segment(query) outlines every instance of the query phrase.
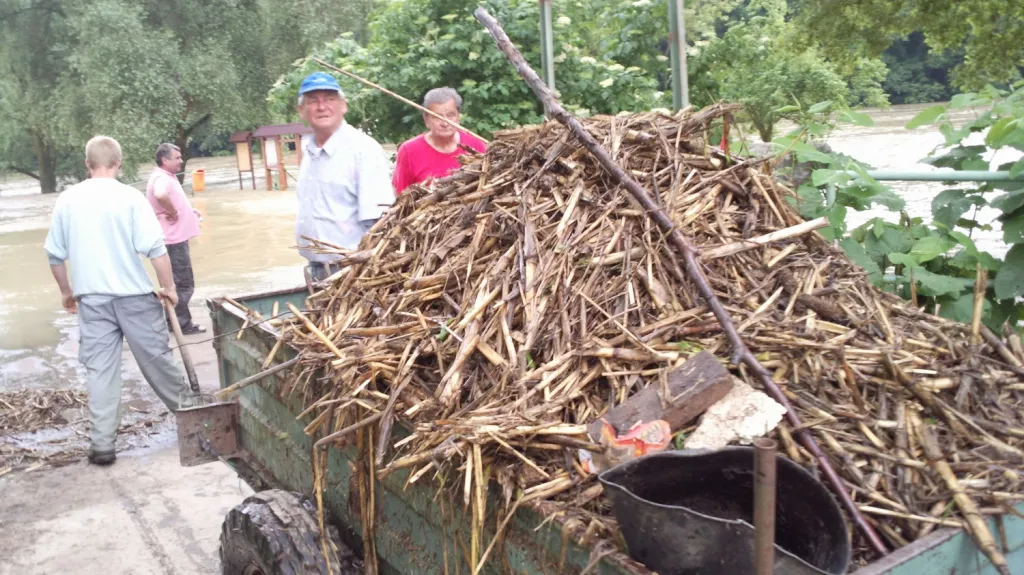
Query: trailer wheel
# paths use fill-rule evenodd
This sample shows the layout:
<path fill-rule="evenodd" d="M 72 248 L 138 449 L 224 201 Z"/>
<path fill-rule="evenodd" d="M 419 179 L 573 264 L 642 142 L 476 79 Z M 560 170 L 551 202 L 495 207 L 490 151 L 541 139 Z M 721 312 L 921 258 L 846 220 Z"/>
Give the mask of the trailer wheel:
<path fill-rule="evenodd" d="M 328 574 L 327 561 L 331 564 L 331 572 L 337 575 L 355 575 L 363 571 L 362 563 L 347 546 L 341 543 L 335 528 L 328 527 L 328 558 L 324 558 L 315 508 L 308 499 L 297 493 L 274 489 L 259 492 L 247 498 L 226 515 L 220 539 L 220 555 L 223 575 L 283 575 Z"/>

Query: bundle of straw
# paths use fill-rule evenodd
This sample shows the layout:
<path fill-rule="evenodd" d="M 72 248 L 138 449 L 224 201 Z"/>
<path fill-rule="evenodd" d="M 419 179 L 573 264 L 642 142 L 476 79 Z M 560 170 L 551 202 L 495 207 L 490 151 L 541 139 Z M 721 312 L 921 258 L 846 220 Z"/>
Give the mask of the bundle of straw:
<path fill-rule="evenodd" d="M 718 322 L 702 302 L 658 228 L 561 125 L 550 123 L 499 133 L 485 156 L 471 158 L 463 170 L 429 188 L 414 185 L 367 235 L 356 252 L 318 243 L 319 251 L 338 255 L 347 266 L 299 309 L 282 337 L 305 358 L 286 393 L 303 393 L 308 432 L 326 445 L 359 437 L 372 459 L 365 468 L 380 477 L 399 469 L 413 469 L 411 479 L 460 476 L 448 484 L 473 511 L 472 563 L 480 568 L 492 547 L 479 538 L 489 510 L 483 495 L 489 477 L 506 493 L 506 516 L 523 501 L 571 501 L 608 529 L 615 528 L 594 481 L 576 463 L 576 449 L 599 449 L 586 434 L 585 425 L 649 384 L 657 384 L 700 349 L 728 361 L 729 347 Z M 872 286 L 861 269 L 815 231 L 823 222 L 804 222 L 790 206 L 792 194 L 766 174 L 760 161 L 738 161 L 709 146 L 710 131 L 733 107 L 719 106 L 675 116 L 651 113 L 589 119 L 583 123 L 623 169 L 649 190 L 682 233 L 701 249 L 703 270 L 745 341 L 778 384 L 838 470 L 857 505 L 892 548 L 903 546 L 941 525 L 964 525 L 964 497 L 976 504 L 976 513 L 999 512 L 1019 499 L 1024 423 L 1021 412 L 1020 356 L 989 332 L 982 343 L 971 342 L 971 327 L 927 314 Z M 813 467 L 814 460 L 784 423 L 775 436 L 793 461 Z M 395 443 L 390 433 L 396 420 L 413 434 Z M 859 559 L 866 562 L 875 553 L 858 538 Z M 934 429 L 935 446 L 921 442 L 927 424 Z M 734 368 L 735 375 L 758 387 L 745 368 Z"/>

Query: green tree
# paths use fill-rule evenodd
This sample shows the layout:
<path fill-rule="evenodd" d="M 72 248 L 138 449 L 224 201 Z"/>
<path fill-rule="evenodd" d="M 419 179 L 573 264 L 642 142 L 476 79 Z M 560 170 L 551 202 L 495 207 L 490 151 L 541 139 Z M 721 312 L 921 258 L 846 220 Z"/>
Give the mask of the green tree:
<path fill-rule="evenodd" d="M 384 5 L 371 19 L 369 44 L 363 49 L 348 35 L 317 50 L 314 55 L 374 81 L 416 102 L 431 88 L 448 85 L 459 90 L 464 99 L 463 124 L 487 135 L 499 129 L 542 121 L 542 108 L 493 43 L 492 39 L 471 14 L 477 3 L 472 0 L 397 0 Z M 580 112 L 603 113 L 647 109 L 665 104 L 665 95 L 657 90 L 656 82 L 638 67 L 629 67 L 588 53 L 571 17 L 562 15 L 556 19 L 554 35 L 556 70 L 556 85 L 566 105 Z M 423 130 L 420 113 L 376 91 L 341 77 L 351 107 L 347 119 L 385 141 L 400 141 Z M 488 10 L 504 24 L 507 33 L 532 65 L 539 69 L 539 5 L 531 0 L 486 3 Z M 293 118 L 298 84 L 305 75 L 320 67 L 307 59 L 283 76 L 270 91 L 271 108 L 281 119 Z"/>
<path fill-rule="evenodd" d="M 71 44 L 75 45 L 64 80 L 73 89 L 66 90 L 63 108 L 75 139 L 83 140 L 99 130 L 119 140 L 125 152 L 125 166 L 131 178 L 133 166 L 148 160 L 159 142 L 167 139 L 179 146 L 186 161 L 190 156 L 188 145 L 191 140 L 201 141 L 214 135 L 258 122 L 266 115 L 260 88 L 270 84 L 258 38 L 247 32 L 260 24 L 260 14 L 253 0 L 185 0 L 173 4 L 158 0 L 139 2 L 131 0 L 91 0 L 68 9 Z"/>
<path fill-rule="evenodd" d="M 955 93 L 952 83 L 951 72 L 957 66 L 963 63 L 963 50 L 957 50 L 938 53 L 928 47 L 921 32 L 917 31 L 904 38 L 897 39 L 885 52 L 882 57 L 889 69 L 884 85 L 893 104 L 906 104 L 948 101 Z"/>
<path fill-rule="evenodd" d="M 136 164 L 150 160 L 156 145 L 164 140 L 178 144 L 187 160 L 195 144 L 207 149 L 222 142 L 225 132 L 251 127 L 267 119 L 266 93 L 275 78 L 307 51 L 286 34 L 280 34 L 282 21 L 305 21 L 297 37 L 311 46 L 312 38 L 334 37 L 342 27 L 358 28 L 357 15 L 368 10 L 374 0 L 355 0 L 339 10 L 326 0 L 304 0 L 283 4 L 262 0 L 140 0 L 0 0 L 0 171 L 12 171 L 38 178 L 43 192 L 56 192 L 61 184 L 84 177 L 80 148 L 89 137 L 101 133 L 115 137 L 124 145 L 126 177 L 133 177 Z"/>
<path fill-rule="evenodd" d="M 665 0 L 634 0 L 630 1 L 608 0 L 601 2 L 574 0 L 558 7 L 573 17 L 577 27 L 595 30 L 585 36 L 591 51 L 624 65 L 640 67 L 649 75 L 658 79 L 660 89 L 668 90 L 671 83 L 668 4 Z M 726 22 L 730 13 L 745 4 L 745 0 L 709 0 L 700 2 L 688 2 L 684 4 L 687 44 L 698 49 L 717 37 L 715 30 Z"/>
<path fill-rule="evenodd" d="M 65 52 L 60 40 L 66 33 L 64 3 L 57 0 L 0 0 L 0 171 L 12 171 L 37 179 L 43 192 L 48 193 L 58 191 L 60 167 L 69 147 L 66 131 L 57 119 L 60 110 L 59 97 L 61 75 L 66 68 Z M 68 170 L 72 169 L 68 162 L 63 162 Z"/>
<path fill-rule="evenodd" d="M 295 60 L 306 56 L 324 44 L 337 38 L 346 33 L 358 44 L 366 45 L 369 35 L 369 14 L 380 4 L 381 0 L 348 0 L 341 2 L 334 0 L 294 0 L 286 3 L 275 0 L 260 0 L 260 9 L 263 15 L 268 67 L 275 71 L 275 76 L 287 70 Z"/>
<path fill-rule="evenodd" d="M 921 31 L 928 46 L 938 54 L 946 50 L 964 50 L 965 58 L 954 70 L 954 84 L 964 88 L 976 88 L 988 83 L 1008 83 L 1020 78 L 1024 59 L 1024 4 L 1018 0 L 962 0 L 955 2 L 928 0 L 794 0 L 795 20 L 808 44 L 819 44 L 829 57 L 846 65 L 862 55 L 879 56 L 897 39 L 916 31 Z"/>
<path fill-rule="evenodd" d="M 1024 183 L 997 181 L 947 188 L 931 199 L 932 219 L 912 218 L 903 210 L 904 202 L 889 188 L 872 179 L 863 165 L 837 154 L 825 154 L 794 138 L 796 134 L 775 140 L 778 148 L 790 150 L 799 162 L 813 161 L 822 167 L 814 170 L 809 181 L 800 185 L 792 201 L 806 219 L 827 216 L 831 225 L 821 230 L 826 237 L 837 239 L 851 260 L 863 267 L 872 281 L 881 288 L 896 293 L 931 312 L 964 323 L 974 316 L 974 286 L 979 266 L 989 274 L 981 318 L 993 331 L 1000 332 L 1006 322 L 1019 330 L 1024 317 L 1024 199 Z M 939 104 L 924 109 L 907 124 L 908 130 L 935 124 L 944 141 L 923 162 L 934 166 L 962 170 L 995 170 L 1014 177 L 1024 174 L 1024 158 L 993 166 L 992 159 L 1024 151 L 1024 83 L 1007 92 L 990 86 L 980 92 L 955 95 L 948 104 Z M 899 223 L 876 217 L 846 235 L 846 209 L 867 210 L 874 203 L 900 212 Z M 978 248 L 971 236 L 976 229 L 991 230 L 993 219 L 999 223 L 1007 251 L 1002 259 Z M 954 121 L 954 112 L 972 108 L 978 112 L 968 122 Z M 846 113 L 847 120 L 869 125 L 869 117 Z M 801 135 L 825 128 L 806 124 L 796 131 Z M 827 185 L 834 193 L 822 193 Z"/>
<path fill-rule="evenodd" d="M 732 25 L 722 37 L 711 42 L 695 59 L 696 69 L 704 71 L 694 84 L 697 101 L 707 98 L 743 104 L 745 114 L 763 141 L 771 141 L 776 123 L 783 119 L 794 119 L 807 114 L 822 114 L 847 107 L 850 95 L 850 88 L 833 66 L 813 49 L 796 49 L 791 39 L 793 27 L 786 19 L 786 3 L 782 0 L 766 0 L 748 5 L 749 19 Z M 868 88 L 880 81 L 877 71 L 869 71 L 859 80 L 857 97 L 874 101 L 885 95 Z"/>

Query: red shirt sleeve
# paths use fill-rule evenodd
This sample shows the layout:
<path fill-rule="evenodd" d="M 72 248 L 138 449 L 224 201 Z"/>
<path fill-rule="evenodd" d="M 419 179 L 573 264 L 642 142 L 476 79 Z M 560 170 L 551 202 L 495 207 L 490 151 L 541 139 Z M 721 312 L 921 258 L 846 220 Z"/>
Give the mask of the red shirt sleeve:
<path fill-rule="evenodd" d="M 482 154 L 486 153 L 486 144 L 481 140 L 475 137 L 465 133 L 462 133 L 462 137 L 466 139 L 466 144 L 478 152 Z"/>
<path fill-rule="evenodd" d="M 392 182 L 396 196 L 402 193 L 408 186 L 412 184 L 411 179 L 409 165 L 410 157 L 408 151 L 408 141 L 400 145 L 397 155 L 395 167 Z"/>

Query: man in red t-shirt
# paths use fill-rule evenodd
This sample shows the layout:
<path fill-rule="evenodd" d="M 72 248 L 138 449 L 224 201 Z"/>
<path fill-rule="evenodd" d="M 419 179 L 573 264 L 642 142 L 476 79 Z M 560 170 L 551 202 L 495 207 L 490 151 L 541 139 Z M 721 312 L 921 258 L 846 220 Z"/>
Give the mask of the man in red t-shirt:
<path fill-rule="evenodd" d="M 429 131 L 403 143 L 399 148 L 392 182 L 396 194 L 400 194 L 409 186 L 416 183 L 426 182 L 434 178 L 442 177 L 461 166 L 456 156 L 466 153 L 465 147 L 484 154 L 486 148 L 486 143 L 464 132 L 458 131 L 450 125 L 433 116 L 423 113 L 423 119 Z M 459 122 L 462 103 L 462 98 L 453 88 L 446 87 L 431 89 L 424 97 L 423 106 L 455 123 Z"/>

